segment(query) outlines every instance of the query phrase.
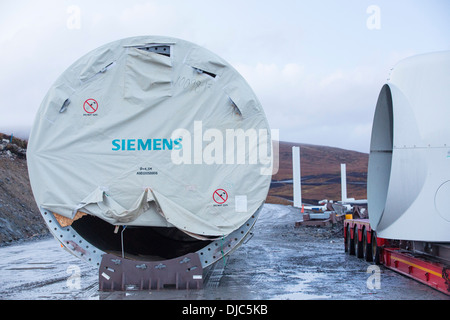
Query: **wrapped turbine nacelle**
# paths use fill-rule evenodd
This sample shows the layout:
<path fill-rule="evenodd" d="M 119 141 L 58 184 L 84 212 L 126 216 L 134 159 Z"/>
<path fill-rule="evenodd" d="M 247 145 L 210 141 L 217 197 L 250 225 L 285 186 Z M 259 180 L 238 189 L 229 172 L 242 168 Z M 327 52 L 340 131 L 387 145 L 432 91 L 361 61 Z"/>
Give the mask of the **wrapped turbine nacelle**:
<path fill-rule="evenodd" d="M 222 239 L 245 225 L 263 205 L 270 185 L 272 166 L 272 146 L 269 126 L 260 103 L 244 79 L 224 60 L 207 50 L 189 42 L 175 38 L 145 36 L 124 39 L 104 45 L 79 59 L 58 78 L 42 102 L 31 133 L 28 148 L 28 161 L 30 180 L 36 202 L 44 215 L 70 219 L 67 231 L 91 244 L 83 249 L 95 247 L 104 252 L 121 251 L 120 235 L 114 234 L 111 225 L 132 227 L 125 232 L 125 250 L 130 254 L 171 258 L 196 250 L 205 245 L 196 241 Z M 69 241 L 70 237 L 56 226 L 51 225 L 51 231 L 56 230 L 63 243 L 76 252 L 77 247 Z M 50 224 L 56 219 L 47 219 Z"/>
<path fill-rule="evenodd" d="M 374 117 L 369 160 L 368 183 L 368 204 L 370 223 L 380 237 L 394 239 L 443 242 L 450 241 L 450 138 L 450 51 L 415 56 L 404 60 L 395 66 L 387 84 L 383 86 L 379 96 Z"/>

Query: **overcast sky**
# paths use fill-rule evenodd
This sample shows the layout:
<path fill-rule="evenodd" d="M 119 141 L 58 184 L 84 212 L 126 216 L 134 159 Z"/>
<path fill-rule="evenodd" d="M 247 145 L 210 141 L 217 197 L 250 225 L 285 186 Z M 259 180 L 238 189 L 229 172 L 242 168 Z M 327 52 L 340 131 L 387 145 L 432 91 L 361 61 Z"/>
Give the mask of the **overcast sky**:
<path fill-rule="evenodd" d="M 102 1 L 57 0 L 51 1 L 0 0 L 0 132 L 26 137 L 42 100 L 56 78 L 78 58 L 103 44 L 127 37 L 142 35 L 162 35 L 176 37 L 196 43 L 214 52 L 229 62 L 244 76 L 260 100 L 272 128 L 280 131 L 280 140 L 338 147 L 365 152 L 369 151 L 372 120 L 378 93 L 388 77 L 390 69 L 400 60 L 409 56 L 433 51 L 450 50 L 450 0 L 394 0 L 321 0 L 317 1 L 283 0 L 276 1 L 254 0 L 202 1 L 198 0 Z"/>

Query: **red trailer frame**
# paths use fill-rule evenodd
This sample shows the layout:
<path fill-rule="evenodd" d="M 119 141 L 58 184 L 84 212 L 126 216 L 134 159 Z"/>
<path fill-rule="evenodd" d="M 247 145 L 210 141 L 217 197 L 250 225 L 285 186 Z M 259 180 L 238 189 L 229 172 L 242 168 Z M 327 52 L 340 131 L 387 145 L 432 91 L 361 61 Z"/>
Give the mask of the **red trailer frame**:
<path fill-rule="evenodd" d="M 390 269 L 412 278 L 444 293 L 450 296 L 450 266 L 440 261 L 435 261 L 432 256 L 419 255 L 413 252 L 399 248 L 397 240 L 386 239 L 377 237 L 376 232 L 371 227 L 368 219 L 346 219 L 344 222 L 344 232 L 345 252 L 367 261 L 382 265 Z"/>

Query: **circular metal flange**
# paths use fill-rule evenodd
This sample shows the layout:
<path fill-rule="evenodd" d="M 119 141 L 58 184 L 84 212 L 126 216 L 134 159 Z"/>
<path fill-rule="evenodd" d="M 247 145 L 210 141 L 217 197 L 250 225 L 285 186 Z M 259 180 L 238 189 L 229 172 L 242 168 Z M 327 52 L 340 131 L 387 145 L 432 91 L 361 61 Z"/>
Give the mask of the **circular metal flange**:
<path fill-rule="evenodd" d="M 45 210 L 40 211 L 50 231 L 56 239 L 60 242 L 62 247 L 75 256 L 87 262 L 93 266 L 98 268 L 101 264 L 102 258 L 106 253 L 93 245 L 80 236 L 71 226 L 61 227 L 52 212 Z M 222 259 L 233 251 L 237 249 L 250 234 L 252 229 L 263 206 L 262 204 L 258 209 L 241 227 L 230 234 L 220 239 L 214 241 L 200 250 L 196 252 L 199 256 L 204 269 L 209 266 Z"/>
<path fill-rule="evenodd" d="M 52 212 L 45 210 L 40 209 L 41 214 L 49 229 L 57 241 L 58 240 L 60 242 L 62 247 L 77 257 L 87 262 L 96 267 L 99 267 L 103 256 L 106 253 L 99 249 L 88 242 L 75 231 L 75 229 L 70 226 L 62 227 L 60 226 Z"/>
<path fill-rule="evenodd" d="M 201 262 L 204 269 L 209 266 L 215 263 L 238 248 L 248 236 L 250 236 L 252 228 L 255 224 L 258 217 L 264 205 L 261 205 L 253 215 L 238 229 L 231 233 L 227 236 L 220 239 L 214 241 L 205 247 L 197 251 L 200 257 Z"/>

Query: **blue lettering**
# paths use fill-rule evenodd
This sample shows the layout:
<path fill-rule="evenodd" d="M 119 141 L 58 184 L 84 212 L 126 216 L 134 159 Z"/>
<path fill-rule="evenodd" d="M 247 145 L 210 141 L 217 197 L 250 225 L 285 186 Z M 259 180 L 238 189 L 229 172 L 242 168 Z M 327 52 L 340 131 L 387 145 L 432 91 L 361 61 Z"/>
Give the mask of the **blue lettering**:
<path fill-rule="evenodd" d="M 127 142 L 127 150 L 130 151 L 135 151 L 135 139 L 128 139 Z"/>
<path fill-rule="evenodd" d="M 145 144 L 144 141 L 142 139 L 138 139 L 138 150 L 151 150 L 151 139 L 149 139 L 145 140 Z"/>
<path fill-rule="evenodd" d="M 116 139 L 112 141 L 112 143 L 114 147 L 112 149 L 113 151 L 117 151 L 120 150 L 120 146 L 119 142 L 120 140 L 118 139 Z"/>
<path fill-rule="evenodd" d="M 153 150 L 161 150 L 161 139 L 153 139 Z"/>
<path fill-rule="evenodd" d="M 175 146 L 174 147 L 175 150 L 179 150 L 182 149 L 181 139 L 179 138 L 177 139 L 175 139 L 174 142 Z"/>
<path fill-rule="evenodd" d="M 168 150 L 172 150 L 173 146 L 173 142 L 171 138 L 170 140 L 167 139 L 163 139 L 163 150 L 167 150 L 166 149 L 167 146 Z"/>
<path fill-rule="evenodd" d="M 118 151 L 120 150 L 125 151 L 158 150 L 174 150 L 172 149 L 178 150 L 182 149 L 182 142 L 181 138 L 179 138 L 174 140 L 170 139 L 116 139 L 112 140 L 112 151 Z"/>

